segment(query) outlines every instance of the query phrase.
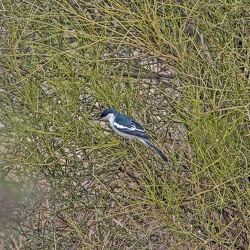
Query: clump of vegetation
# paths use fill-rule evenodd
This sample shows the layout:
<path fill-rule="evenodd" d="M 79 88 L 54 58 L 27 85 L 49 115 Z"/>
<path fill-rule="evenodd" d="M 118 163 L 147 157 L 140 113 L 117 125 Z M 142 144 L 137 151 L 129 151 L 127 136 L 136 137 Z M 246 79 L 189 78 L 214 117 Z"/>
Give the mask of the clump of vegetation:
<path fill-rule="evenodd" d="M 249 249 L 249 162 L 250 158 L 249 63 L 249 17 L 250 7 L 248 1 L 226 3 L 215 1 L 122 1 L 35 1 L 27 2 L 6 0 L 2 5 L 1 32 L 1 116 L 0 221 L 1 227 L 0 242 L 5 248 L 40 249 L 118 249 Z M 168 157 L 168 163 L 164 162 L 151 151 L 137 142 L 123 143 L 123 139 L 117 136 L 104 124 L 96 121 L 96 117 L 105 107 L 112 107 L 139 120 L 150 131 L 154 141 Z"/>

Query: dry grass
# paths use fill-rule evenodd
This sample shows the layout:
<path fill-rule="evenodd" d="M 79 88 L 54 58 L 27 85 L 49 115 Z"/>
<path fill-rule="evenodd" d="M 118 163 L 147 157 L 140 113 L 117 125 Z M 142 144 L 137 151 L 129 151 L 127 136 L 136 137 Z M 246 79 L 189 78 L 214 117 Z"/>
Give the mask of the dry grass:
<path fill-rule="evenodd" d="M 34 1 L 30 2 L 6 1 L 2 4 L 1 33 L 1 134 L 0 205 L 1 225 L 0 242 L 4 249 L 249 249 L 249 175 L 250 144 L 249 77 L 249 5 L 247 1 L 225 3 L 200 1 L 123 1 L 113 0 L 108 2 L 100 1 Z M 169 157 L 169 163 L 162 162 L 153 152 L 136 142 L 126 144 L 106 126 L 96 121 L 95 117 L 106 107 L 114 107 L 142 122 L 152 132 L 155 142 Z"/>

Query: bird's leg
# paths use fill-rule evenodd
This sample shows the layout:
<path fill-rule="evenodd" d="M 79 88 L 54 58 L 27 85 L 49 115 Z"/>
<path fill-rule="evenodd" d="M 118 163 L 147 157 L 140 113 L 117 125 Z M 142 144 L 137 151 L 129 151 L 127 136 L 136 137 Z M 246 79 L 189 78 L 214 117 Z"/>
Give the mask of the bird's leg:
<path fill-rule="evenodd" d="M 122 140 L 119 147 L 123 147 L 123 146 L 128 144 L 131 140 L 129 139 L 124 139 L 122 143 Z"/>
<path fill-rule="evenodd" d="M 124 141 L 124 145 L 128 144 L 131 140 L 132 139 L 125 139 Z"/>

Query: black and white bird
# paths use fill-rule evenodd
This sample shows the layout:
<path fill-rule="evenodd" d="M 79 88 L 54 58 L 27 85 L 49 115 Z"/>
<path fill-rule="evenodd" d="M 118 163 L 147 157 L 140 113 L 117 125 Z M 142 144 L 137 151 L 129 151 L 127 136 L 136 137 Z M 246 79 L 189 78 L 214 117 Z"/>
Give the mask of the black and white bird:
<path fill-rule="evenodd" d="M 116 110 L 112 108 L 106 108 L 101 114 L 98 118 L 99 120 L 108 121 L 109 121 L 110 124 L 113 130 L 119 135 L 127 139 L 132 140 L 136 139 L 142 142 L 151 148 L 166 162 L 167 158 L 162 151 L 158 148 L 150 141 L 150 137 L 139 123 L 128 116 L 124 115 L 120 113 Z"/>

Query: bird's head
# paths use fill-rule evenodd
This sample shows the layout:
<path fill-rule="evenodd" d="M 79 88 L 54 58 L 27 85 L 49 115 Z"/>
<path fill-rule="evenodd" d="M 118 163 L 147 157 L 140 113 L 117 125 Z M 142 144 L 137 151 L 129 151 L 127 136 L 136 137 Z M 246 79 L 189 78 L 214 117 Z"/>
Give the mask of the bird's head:
<path fill-rule="evenodd" d="M 115 117 L 116 114 L 118 114 L 118 111 L 112 108 L 108 108 L 104 110 L 98 118 L 98 120 L 108 121 L 110 118 Z"/>

